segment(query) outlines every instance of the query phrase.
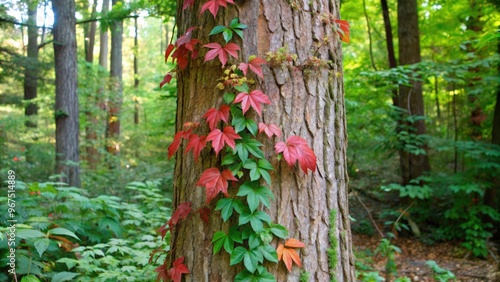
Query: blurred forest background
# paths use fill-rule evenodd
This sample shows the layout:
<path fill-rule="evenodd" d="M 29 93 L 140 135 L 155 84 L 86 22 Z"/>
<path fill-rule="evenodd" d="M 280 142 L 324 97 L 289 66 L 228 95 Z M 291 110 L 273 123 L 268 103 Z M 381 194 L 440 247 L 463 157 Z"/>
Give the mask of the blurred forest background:
<path fill-rule="evenodd" d="M 56 77 L 52 1 L 44 0 L 0 1 L 0 174 L 5 181 L 9 170 L 15 171 L 17 183 L 18 240 L 23 240 L 17 258 L 20 281 L 153 281 L 156 277 L 155 269 L 169 247 L 154 231 L 167 221 L 170 211 L 173 162 L 167 160 L 167 148 L 174 134 L 176 99 L 175 82 L 159 87 L 165 73 L 175 66 L 164 62 L 165 47 L 175 38 L 174 18 L 176 1 L 143 0 L 119 1 L 102 0 L 76 1 L 77 81 L 76 141 L 56 129 L 56 121 L 73 113 L 58 110 L 58 105 L 70 103 L 56 94 L 55 86 L 65 81 Z M 401 263 L 402 255 L 418 243 L 430 250 L 445 242 L 448 259 L 479 261 L 483 271 L 469 276 L 484 281 L 492 279 L 484 266 L 499 264 L 500 209 L 500 2 L 496 0 L 418 0 L 416 10 L 411 9 L 410 1 L 342 0 L 340 18 L 349 21 L 351 42 L 343 45 L 345 91 L 349 138 L 348 151 L 352 228 L 360 242 L 375 242 L 373 246 L 365 246 L 356 252 L 358 278 L 363 281 L 412 281 L 417 274 L 438 281 L 452 281 L 456 275 L 428 258 L 419 271 Z M 0 227 L 1 281 L 7 281 L 7 263 L 6 228 Z M 7 226 L 6 196 L 0 195 L 2 226 Z M 58 142 L 74 143 L 76 159 L 57 157 L 73 149 Z"/>

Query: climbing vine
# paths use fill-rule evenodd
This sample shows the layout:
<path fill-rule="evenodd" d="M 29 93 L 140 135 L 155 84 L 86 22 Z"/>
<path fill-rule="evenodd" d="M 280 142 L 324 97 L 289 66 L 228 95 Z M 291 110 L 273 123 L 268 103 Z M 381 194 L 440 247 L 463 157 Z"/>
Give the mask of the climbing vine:
<path fill-rule="evenodd" d="M 290 272 L 293 265 L 302 266 L 298 251 L 306 245 L 295 238 L 288 238 L 288 230 L 283 226 L 272 221 L 264 208 L 269 208 L 274 197 L 270 188 L 272 181 L 270 174 L 274 169 L 262 150 L 263 145 L 258 139 L 258 135 L 264 135 L 277 141 L 274 148 L 279 158 L 283 158 L 290 167 L 297 165 L 306 173 L 316 170 L 316 155 L 304 139 L 298 136 L 291 136 L 281 142 L 282 132 L 278 126 L 260 121 L 263 105 L 272 104 L 267 94 L 258 89 L 254 80 L 249 77 L 250 72 L 264 80 L 262 65 L 269 63 L 275 64 L 293 61 L 295 56 L 283 50 L 278 53 L 268 53 L 266 59 L 252 56 L 246 61 L 228 65 L 230 61 L 240 60 L 240 46 L 232 41 L 235 34 L 243 39 L 246 26 L 235 17 L 228 26 L 216 25 L 210 32 L 210 38 L 221 35 L 225 43 L 213 42 L 204 43 L 192 37 L 195 27 L 190 27 L 175 42 L 167 47 L 164 60 L 172 59 L 180 70 L 186 69 L 190 59 L 197 59 L 200 48 L 206 50 L 204 62 L 218 60 L 224 69 L 222 77 L 214 85 L 214 89 L 223 93 L 223 103 L 207 110 L 202 116 L 203 120 L 186 122 L 181 130 L 176 133 L 168 149 L 169 158 L 174 156 L 184 142 L 184 153 L 192 152 L 195 162 L 209 143 L 216 156 L 221 155 L 221 162 L 219 166 L 209 168 L 202 172 L 196 185 L 205 189 L 206 197 L 206 205 L 194 210 L 190 201 L 179 204 L 168 222 L 159 229 L 163 237 L 178 224 L 189 216 L 198 214 L 203 221 L 207 223 L 211 212 L 208 206 L 221 192 L 224 196 L 216 202 L 215 210 L 219 211 L 224 222 L 234 217 L 234 223 L 227 232 L 217 231 L 212 235 L 213 255 L 223 251 L 229 255 L 231 266 L 243 263 L 243 270 L 235 276 L 235 281 L 275 281 L 274 276 L 265 267 L 266 262 L 277 263 L 282 260 Z M 181 281 L 182 275 L 190 273 L 184 262 L 184 257 L 174 258 L 173 266 L 161 265 L 156 269 L 159 279 Z M 208 0 L 202 5 L 200 13 L 209 12 L 216 18 L 219 9 L 228 8 L 229 4 L 236 4 L 231 0 Z M 348 37 L 348 27 L 342 22 L 339 28 L 343 31 L 338 33 L 342 40 Z M 159 87 L 170 82 L 175 75 L 175 71 L 166 74 Z M 182 9 L 188 9 L 194 7 L 194 0 L 185 0 Z M 275 239 L 282 241 L 275 250 L 271 244 Z M 229 188 L 230 181 L 236 184 Z M 210 132 L 204 136 L 207 127 Z M 236 189 L 230 194 L 228 189 Z M 247 114 L 253 111 L 258 115 Z"/>

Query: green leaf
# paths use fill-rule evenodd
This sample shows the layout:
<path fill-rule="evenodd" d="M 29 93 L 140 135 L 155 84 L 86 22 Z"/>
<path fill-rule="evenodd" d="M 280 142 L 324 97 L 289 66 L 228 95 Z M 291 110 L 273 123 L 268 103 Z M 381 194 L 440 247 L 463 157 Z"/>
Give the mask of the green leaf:
<path fill-rule="evenodd" d="M 52 279 L 51 282 L 55 282 L 72 281 L 77 275 L 78 277 L 79 273 L 69 272 L 60 272 L 56 274 L 55 274 Z"/>
<path fill-rule="evenodd" d="M 235 282 L 276 282 L 276 280 L 274 276 L 270 273 L 266 271 L 264 271 L 261 273 L 252 273 L 246 270 L 244 270 L 237 274 L 235 278 Z"/>
<path fill-rule="evenodd" d="M 26 275 L 28 276 L 24 276 L 21 280 L 21 282 L 40 282 L 40 281 L 36 276 L 32 275 Z"/>
<path fill-rule="evenodd" d="M 239 263 L 242 261 L 247 251 L 244 247 L 240 246 L 234 249 L 230 256 L 230 264 L 231 266 Z"/>
<path fill-rule="evenodd" d="M 249 238 L 248 241 L 248 245 L 250 249 L 254 249 L 260 246 L 261 245 L 261 241 L 259 237 L 256 233 L 252 233 Z"/>
<path fill-rule="evenodd" d="M 67 258 L 62 258 L 56 261 L 56 262 L 61 263 L 65 263 L 67 268 L 70 270 L 77 264 L 78 264 L 79 261 L 75 259 L 68 258 L 66 257 Z M 75 250 L 74 248 L 73 251 Z"/>
<path fill-rule="evenodd" d="M 227 43 L 232 39 L 233 35 L 233 33 L 231 29 L 227 28 L 225 30 L 224 28 L 223 35 L 224 39 L 226 42 Z"/>
<path fill-rule="evenodd" d="M 238 191 L 237 196 L 246 196 L 248 205 L 252 213 L 256 210 L 260 203 L 263 203 L 266 207 L 270 208 L 270 198 L 274 200 L 274 196 L 271 191 L 271 190 L 264 186 L 260 186 L 258 181 L 254 181 L 250 182 L 247 181 L 241 185 Z"/>
<path fill-rule="evenodd" d="M 47 238 L 39 238 L 41 239 L 37 239 L 34 243 L 34 245 L 40 257 L 42 257 L 43 254 L 47 249 L 50 243 L 50 240 Z"/>
<path fill-rule="evenodd" d="M 223 218 L 224 221 L 226 221 L 230 218 L 233 213 L 233 210 L 235 210 L 240 214 L 244 212 L 245 208 L 243 204 L 240 199 L 226 198 L 221 198 L 217 203 L 215 210 L 221 210 L 221 214 Z"/>
<path fill-rule="evenodd" d="M 20 229 L 16 231 L 16 236 L 22 239 L 38 238 L 45 237 L 45 234 L 37 230 L 29 229 Z"/>
<path fill-rule="evenodd" d="M 235 159 L 235 155 L 229 153 L 224 156 L 222 160 L 221 165 L 226 166 L 224 165 L 229 165 L 233 164 L 236 160 Z"/>
<path fill-rule="evenodd" d="M 240 215 L 239 220 L 239 224 L 240 226 L 249 222 L 253 230 L 258 233 L 262 231 L 263 229 L 263 221 L 269 224 L 271 220 L 269 216 L 265 212 L 261 211 L 256 211 L 252 213 L 244 213 Z"/>
<path fill-rule="evenodd" d="M 65 228 L 60 228 L 61 227 L 57 228 L 51 229 L 49 231 L 50 234 L 59 235 L 64 235 L 72 237 L 78 240 L 80 240 L 76 234 L 75 234 L 71 231 Z"/>
<path fill-rule="evenodd" d="M 236 96 L 235 94 L 226 92 L 225 94 L 224 92 L 223 98 L 225 103 L 229 104 L 233 103 L 234 100 Z"/>
<path fill-rule="evenodd" d="M 248 84 L 244 83 L 245 84 L 239 85 L 234 86 L 234 87 L 237 91 L 242 92 L 248 93 L 249 89 Z"/>
<path fill-rule="evenodd" d="M 273 247 L 269 244 L 265 244 L 267 245 L 262 245 L 258 247 L 258 249 L 267 261 L 278 263 L 278 256 L 276 251 L 274 247 Z"/>
<path fill-rule="evenodd" d="M 215 26 L 211 31 L 209 34 L 210 35 L 214 35 L 222 32 L 227 28 L 224 26 Z"/>
<path fill-rule="evenodd" d="M 269 230 L 276 236 L 280 238 L 284 239 L 288 237 L 288 230 L 283 226 L 279 224 L 270 223 L 269 226 Z"/>
<path fill-rule="evenodd" d="M 213 244 L 214 242 L 213 253 L 217 254 L 223 246 L 226 251 L 226 252 L 230 254 L 233 252 L 234 246 L 234 242 L 230 236 L 221 231 L 219 231 L 214 234 L 212 241 Z"/>

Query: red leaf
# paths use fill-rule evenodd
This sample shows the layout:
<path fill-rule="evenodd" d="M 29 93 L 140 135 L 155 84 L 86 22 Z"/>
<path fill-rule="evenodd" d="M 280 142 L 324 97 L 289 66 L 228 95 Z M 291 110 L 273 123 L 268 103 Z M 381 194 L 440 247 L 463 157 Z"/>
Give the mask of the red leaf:
<path fill-rule="evenodd" d="M 233 103 L 237 103 L 241 102 L 243 113 L 244 115 L 247 110 L 248 110 L 250 106 L 261 116 L 261 103 L 267 104 L 271 104 L 271 103 L 268 97 L 262 91 L 258 90 L 254 90 L 249 93 L 247 93 L 243 92 L 238 94 Z"/>
<path fill-rule="evenodd" d="M 244 75 L 247 75 L 248 69 L 249 68 L 256 74 L 260 77 L 264 79 L 261 65 L 267 63 L 267 61 L 261 58 L 257 57 L 255 57 L 247 63 L 240 63 L 240 66 L 239 64 L 238 68 L 243 71 Z"/>
<path fill-rule="evenodd" d="M 218 110 L 214 108 L 209 109 L 203 116 L 206 120 L 209 126 L 210 130 L 212 130 L 216 127 L 218 122 L 222 120 L 227 123 L 229 118 L 230 107 L 226 105 L 222 105 Z"/>
<path fill-rule="evenodd" d="M 184 10 L 188 8 L 189 7 L 195 6 L 194 5 L 194 0 L 184 0 L 183 6 L 182 10 Z"/>
<path fill-rule="evenodd" d="M 163 80 L 160 84 L 160 90 L 164 84 L 169 83 L 170 83 L 170 82 L 172 78 L 172 74 L 170 72 L 166 74 Z"/>
<path fill-rule="evenodd" d="M 209 43 L 205 45 L 202 46 L 211 49 L 205 56 L 205 62 L 215 59 L 217 57 L 219 57 L 219 60 L 224 67 L 227 62 L 228 58 L 228 54 L 235 58 L 238 58 L 238 55 L 236 51 L 240 51 L 240 47 L 234 43 L 229 43 L 223 47 L 218 43 Z"/>
<path fill-rule="evenodd" d="M 285 245 L 281 244 L 280 243 L 277 249 L 278 258 L 279 262 L 282 259 L 290 273 L 292 266 L 293 263 L 297 264 L 297 266 L 301 267 L 301 263 L 300 258 L 298 254 L 294 248 L 300 247 L 304 247 L 305 245 L 301 242 L 295 239 L 290 239 L 285 242 Z M 296 246 L 298 247 L 293 247 Z"/>
<path fill-rule="evenodd" d="M 275 146 L 275 151 L 278 153 L 283 153 L 285 160 L 290 166 L 294 165 L 297 160 L 301 168 L 306 174 L 308 168 L 314 172 L 316 168 L 316 156 L 312 149 L 308 146 L 307 141 L 300 137 L 296 136 L 290 136 L 286 142 L 278 142 Z"/>
<path fill-rule="evenodd" d="M 191 206 L 191 202 L 185 202 L 181 204 L 180 204 L 175 211 L 168 222 L 168 224 L 170 227 L 171 228 L 177 224 L 179 220 L 184 219 L 187 217 L 192 210 Z"/>
<path fill-rule="evenodd" d="M 194 160 L 197 161 L 200 154 L 203 149 L 206 145 L 206 136 L 199 136 L 196 134 L 191 134 L 188 139 L 189 140 L 185 150 L 185 153 L 187 153 L 191 150 L 193 150 Z"/>
<path fill-rule="evenodd" d="M 226 126 L 223 131 L 222 131 L 218 129 L 213 129 L 208 135 L 206 141 L 212 141 L 212 146 L 216 152 L 216 156 L 225 144 L 229 146 L 233 149 L 235 149 L 235 144 L 234 140 L 242 138 L 237 134 L 232 126 Z"/>
<path fill-rule="evenodd" d="M 168 150 L 168 159 L 170 159 L 176 152 L 181 144 L 182 138 L 187 139 L 188 139 L 191 132 L 191 129 L 186 130 L 177 132 L 174 136 L 173 142 L 169 145 Z"/>
<path fill-rule="evenodd" d="M 170 45 L 166 48 L 165 55 L 165 61 L 166 63 L 170 55 L 175 48 L 176 47 L 172 44 L 168 44 Z"/>
<path fill-rule="evenodd" d="M 346 43 L 350 43 L 350 26 L 348 22 L 344 20 L 335 19 L 334 22 L 340 25 L 338 26 L 337 31 L 337 32 L 342 41 Z"/>
<path fill-rule="evenodd" d="M 182 274 L 189 274 L 190 272 L 186 265 L 182 262 L 184 262 L 184 257 L 180 257 L 174 261 L 173 266 L 169 271 L 169 275 L 171 280 L 175 282 L 180 282 L 181 280 Z"/>
<path fill-rule="evenodd" d="M 184 34 L 177 39 L 175 43 L 176 46 L 179 47 L 186 44 L 191 41 L 192 31 L 196 29 L 196 27 L 189 27 Z"/>
<path fill-rule="evenodd" d="M 280 129 L 277 125 L 273 124 L 270 124 L 268 125 L 262 122 L 258 123 L 259 133 L 261 133 L 263 132 L 270 138 L 274 135 L 278 137 L 279 138 L 281 137 L 282 133 Z"/>
<path fill-rule="evenodd" d="M 170 278 L 168 273 L 167 272 L 167 268 L 165 264 L 165 263 L 159 266 L 155 269 L 155 272 L 158 272 L 157 280 L 158 282 L 161 278 L 162 281 L 168 281 Z M 166 260 L 165 261 L 166 263 Z"/>
<path fill-rule="evenodd" d="M 233 0 L 210 0 L 203 4 L 200 14 L 207 10 L 211 11 L 210 12 L 214 17 L 215 18 L 220 6 L 225 7 L 227 7 L 227 3 L 229 3 L 234 4 Z"/>
<path fill-rule="evenodd" d="M 199 213 L 200 219 L 207 224 L 209 223 L 209 218 L 211 210 L 209 208 L 205 207 L 204 207 L 197 210 L 197 213 Z"/>
<path fill-rule="evenodd" d="M 203 172 L 199 180 L 196 184 L 198 186 L 204 186 L 206 189 L 206 200 L 207 204 L 211 202 L 211 200 L 215 197 L 221 192 L 227 197 L 228 180 L 237 181 L 237 180 L 233 175 L 231 171 L 227 169 L 221 172 L 216 168 L 209 168 Z"/>

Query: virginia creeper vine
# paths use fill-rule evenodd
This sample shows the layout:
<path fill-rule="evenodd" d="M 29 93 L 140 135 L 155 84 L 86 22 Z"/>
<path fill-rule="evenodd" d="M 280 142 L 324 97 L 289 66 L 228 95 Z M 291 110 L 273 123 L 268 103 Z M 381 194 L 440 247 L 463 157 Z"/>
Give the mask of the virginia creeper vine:
<path fill-rule="evenodd" d="M 188 28 L 185 33 L 166 48 L 165 61 L 171 57 L 179 69 L 186 69 L 190 59 L 197 59 L 200 48 L 208 49 L 204 58 L 205 62 L 218 59 L 224 68 L 223 75 L 213 87 L 218 90 L 224 90 L 223 103 L 207 110 L 200 121 L 185 122 L 183 130 L 176 133 L 168 150 L 169 159 L 175 154 L 185 139 L 185 153 L 192 152 L 196 161 L 209 142 L 216 155 L 222 154 L 220 166 L 206 169 L 201 175 L 196 185 L 205 188 L 206 196 L 206 205 L 193 211 L 192 202 L 180 203 L 168 222 L 159 229 L 163 237 L 181 221 L 191 215 L 198 213 L 201 219 L 207 223 L 211 212 L 208 206 L 221 192 L 224 196 L 215 204 L 215 210 L 219 211 L 224 222 L 234 217 L 234 223 L 227 232 L 217 230 L 212 237 L 213 251 L 214 255 L 223 250 L 230 256 L 230 266 L 242 263 L 245 269 L 236 275 L 235 281 L 277 281 L 264 265 L 266 261 L 276 263 L 282 260 L 290 272 L 294 263 L 300 267 L 301 263 L 297 250 L 306 246 L 297 239 L 288 238 L 288 230 L 283 226 L 273 222 L 263 208 L 269 208 L 274 196 L 269 187 L 272 183 L 270 172 L 274 170 L 261 148 L 263 144 L 258 140 L 258 136 L 264 134 L 269 138 L 281 139 L 282 133 L 276 124 L 266 124 L 250 117 L 249 112 L 255 111 L 259 119 L 262 114 L 262 105 L 271 103 L 268 96 L 256 87 L 255 81 L 249 77 L 251 72 L 263 80 L 262 65 L 267 64 L 267 60 L 252 55 L 247 61 L 226 66 L 227 62 L 239 59 L 240 46 L 231 41 L 235 33 L 243 39 L 243 31 L 248 27 L 236 18 L 231 21 L 229 26 L 214 26 L 209 35 L 213 37 L 222 35 L 225 43 L 213 42 L 204 44 L 199 40 L 191 37 L 195 27 Z M 303 137 L 291 136 L 284 141 L 280 141 L 275 144 L 275 151 L 291 166 L 297 164 L 306 174 L 310 169 L 313 173 L 316 168 L 316 156 Z M 190 273 L 184 262 L 184 257 L 175 258 L 173 265 L 169 268 L 165 263 L 157 268 L 158 278 L 164 280 L 181 281 L 182 275 Z M 200 14 L 208 10 L 215 18 L 219 9 L 235 3 L 231 0 L 208 0 L 202 5 Z M 348 39 L 348 24 L 344 21 L 327 18 L 332 24 L 340 23 L 341 32 L 337 32 L 342 40 Z M 169 83 L 176 73 L 169 72 L 160 84 Z M 183 9 L 194 7 L 194 0 L 184 0 Z M 234 182 L 238 188 L 234 193 L 228 193 L 229 183 Z M 276 239 L 285 241 L 275 249 L 270 243 Z M 208 126 L 209 133 L 203 136 Z"/>

